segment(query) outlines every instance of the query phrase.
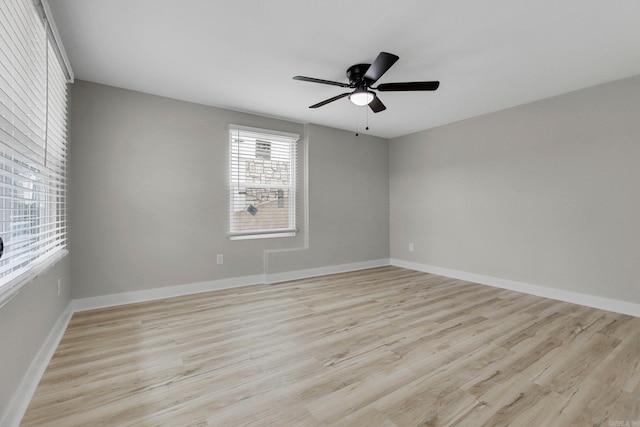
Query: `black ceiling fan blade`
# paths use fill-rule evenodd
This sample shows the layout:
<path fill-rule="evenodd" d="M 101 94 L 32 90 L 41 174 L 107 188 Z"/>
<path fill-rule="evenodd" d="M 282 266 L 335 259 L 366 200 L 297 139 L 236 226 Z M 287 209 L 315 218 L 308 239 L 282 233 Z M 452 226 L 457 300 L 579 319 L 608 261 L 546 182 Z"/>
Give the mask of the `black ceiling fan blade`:
<path fill-rule="evenodd" d="M 368 81 L 370 85 L 375 83 L 381 76 L 389 70 L 389 69 L 399 58 L 398 56 L 385 52 L 380 52 L 380 53 L 371 65 L 367 70 L 363 78 Z"/>
<path fill-rule="evenodd" d="M 374 89 L 381 91 L 434 91 L 438 89 L 440 82 L 438 81 L 426 81 L 424 82 L 413 82 L 393 83 L 389 83 L 381 84 Z"/>
<path fill-rule="evenodd" d="M 350 92 L 346 93 L 344 93 L 331 98 L 327 99 L 316 104 L 310 106 L 309 108 L 317 108 L 345 97 L 350 95 L 352 93 Z"/>
<path fill-rule="evenodd" d="M 310 82 L 324 84 L 337 86 L 342 87 L 349 87 L 349 84 L 338 82 L 308 77 L 302 76 L 294 76 L 293 79 L 296 80 Z"/>
<path fill-rule="evenodd" d="M 377 113 L 386 110 L 386 107 L 376 95 L 373 100 L 368 104 L 371 109 L 374 113 Z"/>

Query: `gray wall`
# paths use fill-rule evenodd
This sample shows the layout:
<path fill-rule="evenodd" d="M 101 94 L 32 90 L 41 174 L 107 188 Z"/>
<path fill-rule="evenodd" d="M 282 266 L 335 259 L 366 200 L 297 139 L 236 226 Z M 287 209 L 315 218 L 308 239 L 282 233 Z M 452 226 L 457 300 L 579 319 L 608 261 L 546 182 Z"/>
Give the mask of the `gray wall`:
<path fill-rule="evenodd" d="M 12 299 L 0 309 L 0 419 L 7 413 L 8 405 L 27 370 L 51 331 L 52 327 L 58 320 L 69 304 L 70 296 L 69 255 L 61 260 L 26 286 Z M 57 279 L 61 278 L 61 295 L 57 294 Z"/>
<path fill-rule="evenodd" d="M 391 258 L 637 303 L 640 303 L 640 225 L 640 76 L 552 98 L 395 139 L 390 145 Z M 408 252 L 408 243 L 415 243 L 415 252 Z"/>
<path fill-rule="evenodd" d="M 228 210 L 226 178 L 229 123 L 303 134 L 304 128 L 299 124 L 164 98 L 77 80 L 74 85 L 71 117 L 70 190 L 72 195 L 70 245 L 73 260 L 71 268 L 72 297 L 81 298 L 264 273 L 264 250 L 300 247 L 304 245 L 303 232 L 294 238 L 231 241 L 227 238 Z M 308 138 L 312 180 L 310 203 L 313 214 L 310 239 L 315 256 L 305 255 L 301 265 L 294 252 L 279 254 L 270 265 L 270 272 L 280 272 L 388 257 L 388 152 L 386 139 L 356 137 L 346 132 L 311 126 Z M 354 202 L 383 203 L 382 208 L 353 210 Z M 345 241 L 344 229 L 357 229 L 359 245 Z M 224 265 L 216 265 L 215 260 L 218 253 L 224 254 Z M 376 173 L 381 173 L 374 181 L 367 180 Z"/>

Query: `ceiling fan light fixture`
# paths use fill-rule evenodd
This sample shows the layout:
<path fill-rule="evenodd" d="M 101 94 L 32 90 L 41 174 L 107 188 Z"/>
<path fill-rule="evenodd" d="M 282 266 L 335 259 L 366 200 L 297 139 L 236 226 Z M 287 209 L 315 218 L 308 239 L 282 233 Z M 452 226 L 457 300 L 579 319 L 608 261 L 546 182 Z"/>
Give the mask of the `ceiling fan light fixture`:
<path fill-rule="evenodd" d="M 356 89 L 349 97 L 350 101 L 357 106 L 365 106 L 372 102 L 375 97 L 374 93 L 363 88 L 361 89 Z"/>

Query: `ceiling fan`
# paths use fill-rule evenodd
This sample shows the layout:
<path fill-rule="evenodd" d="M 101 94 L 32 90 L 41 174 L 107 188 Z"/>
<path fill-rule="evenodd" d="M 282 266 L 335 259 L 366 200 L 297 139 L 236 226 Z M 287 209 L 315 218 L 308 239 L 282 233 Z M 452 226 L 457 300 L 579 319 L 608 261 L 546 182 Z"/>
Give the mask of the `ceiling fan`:
<path fill-rule="evenodd" d="M 351 102 L 358 106 L 363 106 L 368 105 L 375 114 L 386 109 L 385 105 L 380 100 L 374 90 L 382 92 L 387 91 L 435 91 L 439 86 L 439 81 L 408 82 L 396 83 L 385 83 L 372 87 L 385 72 L 400 58 L 396 55 L 381 51 L 372 64 L 357 64 L 352 66 L 347 69 L 346 73 L 349 83 L 344 83 L 308 77 L 302 76 L 296 76 L 292 79 L 303 81 L 325 84 L 354 89 L 353 91 L 343 93 L 310 106 L 309 108 L 317 108 L 332 102 L 348 96 Z"/>

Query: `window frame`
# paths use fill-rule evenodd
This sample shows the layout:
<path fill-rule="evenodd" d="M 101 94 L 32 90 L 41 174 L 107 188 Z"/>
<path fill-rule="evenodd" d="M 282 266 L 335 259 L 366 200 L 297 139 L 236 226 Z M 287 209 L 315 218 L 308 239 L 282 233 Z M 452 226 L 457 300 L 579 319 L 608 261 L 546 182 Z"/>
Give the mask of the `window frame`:
<path fill-rule="evenodd" d="M 300 136 L 299 134 L 231 124 L 228 127 L 228 171 L 227 175 L 228 197 L 228 208 L 229 216 L 227 237 L 231 240 L 241 240 L 288 237 L 295 237 L 297 232 L 297 169 Z M 242 211 L 235 207 L 239 201 L 236 194 L 242 194 L 241 188 L 258 188 L 276 190 L 277 195 L 281 191 L 287 191 L 287 218 L 288 226 L 284 228 L 272 228 L 240 230 L 235 221 L 235 216 Z M 254 157 L 241 156 L 245 159 L 267 160 L 266 152 L 268 151 L 268 161 L 272 160 L 273 153 L 272 148 L 275 144 L 289 144 L 289 180 L 288 184 L 258 184 L 239 178 L 247 171 L 242 172 L 240 164 L 240 144 L 248 141 L 241 141 L 243 137 L 247 139 L 255 139 L 255 153 Z M 267 151 L 265 147 L 267 142 L 271 144 Z M 251 214 L 249 207 L 244 208 Z M 246 144 L 243 149 L 247 148 Z"/>

